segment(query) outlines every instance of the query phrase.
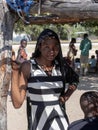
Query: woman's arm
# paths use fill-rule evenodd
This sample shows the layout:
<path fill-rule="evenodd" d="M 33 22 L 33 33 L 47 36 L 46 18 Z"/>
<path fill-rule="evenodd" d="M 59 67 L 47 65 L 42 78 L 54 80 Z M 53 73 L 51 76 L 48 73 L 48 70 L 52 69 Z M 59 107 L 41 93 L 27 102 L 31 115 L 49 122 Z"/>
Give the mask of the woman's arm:
<path fill-rule="evenodd" d="M 61 96 L 60 99 L 61 102 L 64 103 L 67 101 L 76 89 L 77 87 L 78 86 L 74 84 L 70 84 L 72 85 L 69 85 L 67 90 L 64 94 L 64 95 Z"/>
<path fill-rule="evenodd" d="M 64 60 L 65 75 L 65 83 L 66 83 L 70 84 L 68 86 L 68 90 L 67 88 L 66 92 L 62 93 L 64 94 L 62 96 L 61 94 L 60 101 L 63 103 L 69 99 L 69 98 L 76 89 L 79 82 L 79 75 L 67 64 L 65 59 Z M 65 89 L 64 88 L 64 90 L 65 90 Z"/>
<path fill-rule="evenodd" d="M 23 103 L 23 102 L 25 98 L 26 94 L 27 80 L 30 74 L 30 63 L 26 62 L 24 62 L 20 67 L 15 63 L 12 64 L 13 69 L 12 70 L 12 74 L 11 89 L 11 96 L 13 104 L 15 108 L 20 108 Z"/>

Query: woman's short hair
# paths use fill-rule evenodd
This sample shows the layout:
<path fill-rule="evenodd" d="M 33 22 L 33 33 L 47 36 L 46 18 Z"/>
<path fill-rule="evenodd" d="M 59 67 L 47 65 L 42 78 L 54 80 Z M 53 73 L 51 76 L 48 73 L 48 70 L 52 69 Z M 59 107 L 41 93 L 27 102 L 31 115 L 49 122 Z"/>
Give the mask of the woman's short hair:
<path fill-rule="evenodd" d="M 80 105 L 82 109 L 84 112 L 85 114 L 87 111 L 91 111 L 96 109 L 97 111 L 98 109 L 98 92 L 96 91 L 90 91 L 83 93 L 80 98 Z M 91 108 L 91 106 L 92 106 L 92 107 Z"/>

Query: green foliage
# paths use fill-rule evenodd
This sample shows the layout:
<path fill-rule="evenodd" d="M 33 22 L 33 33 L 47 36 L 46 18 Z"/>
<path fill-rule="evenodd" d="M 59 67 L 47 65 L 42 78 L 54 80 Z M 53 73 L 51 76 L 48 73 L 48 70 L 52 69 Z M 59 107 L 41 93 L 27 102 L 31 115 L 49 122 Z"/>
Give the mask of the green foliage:
<path fill-rule="evenodd" d="M 66 31 L 70 29 L 68 28 L 67 30 L 68 25 L 65 26 L 60 24 L 50 24 L 36 25 L 25 25 L 20 21 L 18 21 L 15 25 L 14 29 L 15 33 L 20 33 L 18 34 L 25 33 L 28 35 L 29 35 L 30 39 L 32 40 L 36 40 L 39 34 L 43 29 L 48 28 L 53 30 L 57 32 L 59 36 L 62 40 L 67 40 L 68 38 L 68 34 L 69 36 L 68 32 L 70 31 Z"/>
<path fill-rule="evenodd" d="M 61 40 L 70 40 L 72 36 L 73 37 L 76 37 L 74 38 L 80 37 L 79 32 L 88 32 L 90 34 L 98 35 L 98 21 L 89 21 L 83 22 L 72 24 L 51 24 L 35 25 L 24 25 L 20 19 L 15 25 L 14 30 L 15 32 L 20 34 L 22 33 L 26 33 L 31 40 L 36 40 L 39 34 L 43 29 L 48 28 L 49 28 L 57 32 Z"/>
<path fill-rule="evenodd" d="M 93 34 L 97 36 L 98 34 L 98 21 L 96 20 L 92 20 L 90 21 L 86 21 L 81 23 L 81 26 L 85 27 L 85 29 L 90 33 L 88 34 Z"/>

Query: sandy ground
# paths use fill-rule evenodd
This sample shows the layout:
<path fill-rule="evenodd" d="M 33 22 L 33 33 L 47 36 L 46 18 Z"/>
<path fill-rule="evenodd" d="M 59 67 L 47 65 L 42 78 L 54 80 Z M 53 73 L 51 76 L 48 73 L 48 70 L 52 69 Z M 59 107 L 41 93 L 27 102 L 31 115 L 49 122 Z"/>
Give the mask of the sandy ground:
<path fill-rule="evenodd" d="M 79 104 L 79 99 L 82 93 L 86 92 L 84 91 L 94 90 L 98 90 L 98 75 L 94 74 L 89 74 L 89 75 L 84 77 L 80 77 L 80 82 L 77 89 L 66 103 L 66 111 L 69 118 L 70 123 L 74 121 L 75 120 L 83 118 L 83 112 L 82 112 L 80 107 Z M 27 130 L 27 126 L 26 113 L 26 100 L 20 109 L 15 109 L 12 104 L 10 96 L 10 92 L 9 90 L 7 105 L 7 122 L 8 130 Z M 30 55 L 32 50 L 31 46 L 30 48 L 28 47 L 27 49 L 31 49 L 28 54 L 29 54 L 30 57 Z M 13 49 L 14 48 L 16 52 L 17 50 L 17 49 L 14 45 Z M 92 51 L 92 55 L 94 52 L 94 48 Z M 66 50 L 62 51 L 65 52 L 62 54 L 65 54 Z M 78 53 L 80 53 L 79 51 Z"/>

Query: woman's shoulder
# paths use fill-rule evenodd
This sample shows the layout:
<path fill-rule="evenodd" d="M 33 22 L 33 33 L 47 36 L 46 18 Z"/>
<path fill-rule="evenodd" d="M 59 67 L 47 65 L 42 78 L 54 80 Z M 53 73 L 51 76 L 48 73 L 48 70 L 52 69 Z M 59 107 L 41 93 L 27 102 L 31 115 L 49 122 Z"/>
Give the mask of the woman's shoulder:
<path fill-rule="evenodd" d="M 29 68 L 37 66 L 37 64 L 36 60 L 32 58 L 32 59 L 24 61 L 22 64 L 22 67 L 25 71 L 25 68 Z"/>
<path fill-rule="evenodd" d="M 20 70 L 25 70 L 23 71 L 30 69 L 31 68 L 31 64 L 29 60 L 25 61 L 22 63 L 20 68 L 22 69 Z"/>
<path fill-rule="evenodd" d="M 31 67 L 31 63 L 28 59 L 27 61 L 25 61 L 21 64 L 20 69 L 20 71 L 24 73 L 25 76 L 26 74 L 27 78 L 30 73 Z"/>

